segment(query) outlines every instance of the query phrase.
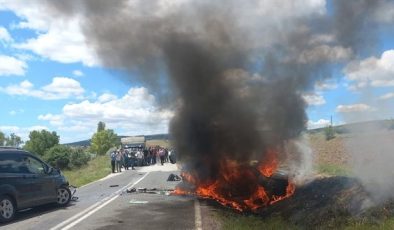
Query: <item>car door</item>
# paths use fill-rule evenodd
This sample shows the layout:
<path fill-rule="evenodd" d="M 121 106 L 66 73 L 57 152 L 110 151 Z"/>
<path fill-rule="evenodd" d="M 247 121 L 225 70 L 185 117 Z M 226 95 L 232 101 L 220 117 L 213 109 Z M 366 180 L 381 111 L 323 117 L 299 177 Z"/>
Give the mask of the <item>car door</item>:
<path fill-rule="evenodd" d="M 45 203 L 50 202 L 56 200 L 56 187 L 53 176 L 47 174 L 47 165 L 36 157 L 26 155 L 24 161 L 28 169 L 31 180 L 34 181 L 33 185 L 37 190 L 36 198 L 37 202 L 41 203 Z"/>
<path fill-rule="evenodd" d="M 22 158 L 20 154 L 6 153 L 2 153 L 4 154 L 0 154 L 0 161 L 1 181 L 0 183 L 3 189 L 10 190 L 13 194 L 18 204 L 18 208 L 22 208 L 29 207 L 31 202 L 34 200 L 35 194 L 35 189 L 33 185 L 32 187 L 31 180 L 27 179 L 27 174 L 22 168 Z"/>

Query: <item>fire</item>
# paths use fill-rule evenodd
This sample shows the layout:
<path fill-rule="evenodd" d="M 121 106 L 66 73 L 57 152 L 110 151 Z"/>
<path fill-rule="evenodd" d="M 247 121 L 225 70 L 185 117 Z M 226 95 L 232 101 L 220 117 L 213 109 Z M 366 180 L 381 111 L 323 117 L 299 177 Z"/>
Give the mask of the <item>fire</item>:
<path fill-rule="evenodd" d="M 266 154 L 266 158 L 264 162 L 262 162 L 264 163 L 259 165 L 259 170 L 261 174 L 267 177 L 271 177 L 277 169 L 278 166 L 278 162 L 276 158 L 276 154 L 275 151 L 270 149 L 271 150 L 268 150 Z"/>
<path fill-rule="evenodd" d="M 287 186 L 283 194 L 274 194 L 269 188 L 265 188 L 259 181 L 260 174 L 266 178 L 270 179 L 276 171 L 278 166 L 275 151 L 271 150 L 267 152 L 266 157 L 257 167 L 253 167 L 248 164 L 243 164 L 236 161 L 227 159 L 223 160 L 220 166 L 220 173 L 215 180 L 205 181 L 200 181 L 196 173 L 190 172 L 183 172 L 181 175 L 183 180 L 196 187 L 191 191 L 189 191 L 178 187 L 174 193 L 179 195 L 192 194 L 205 198 L 213 199 L 225 206 L 231 207 L 239 211 L 247 211 L 245 210 L 255 211 L 260 208 L 273 204 L 289 197 L 295 192 L 295 185 L 287 181 L 286 180 Z"/>

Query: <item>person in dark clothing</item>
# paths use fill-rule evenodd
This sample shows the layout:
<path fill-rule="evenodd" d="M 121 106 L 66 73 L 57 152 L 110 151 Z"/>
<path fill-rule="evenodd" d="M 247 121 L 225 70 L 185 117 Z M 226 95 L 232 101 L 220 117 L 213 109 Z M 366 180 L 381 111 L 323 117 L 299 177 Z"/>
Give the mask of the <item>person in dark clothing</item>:
<path fill-rule="evenodd" d="M 124 154 L 124 168 L 127 170 L 129 170 L 130 163 L 130 159 L 129 155 L 127 151 L 125 151 Z"/>
<path fill-rule="evenodd" d="M 172 164 L 175 164 L 176 162 L 176 154 L 175 150 L 171 150 L 169 153 L 169 159 Z"/>
<path fill-rule="evenodd" d="M 117 152 L 113 151 L 110 156 L 111 160 L 111 165 L 112 173 L 115 173 L 115 167 L 116 157 L 116 153 Z"/>
<path fill-rule="evenodd" d="M 143 151 L 144 158 L 143 162 L 143 166 L 145 166 L 149 165 L 148 159 L 149 160 L 148 154 L 149 154 L 148 150 L 145 148 Z"/>
<path fill-rule="evenodd" d="M 130 154 L 131 164 L 132 170 L 135 170 L 134 165 L 135 167 L 136 163 L 135 153 L 131 152 Z"/>
<path fill-rule="evenodd" d="M 165 155 L 164 160 L 165 162 L 169 162 L 169 154 L 168 149 L 164 149 Z"/>
<path fill-rule="evenodd" d="M 163 165 L 165 160 L 165 153 L 164 149 L 160 149 L 159 151 L 159 155 L 161 163 L 161 165 Z"/>

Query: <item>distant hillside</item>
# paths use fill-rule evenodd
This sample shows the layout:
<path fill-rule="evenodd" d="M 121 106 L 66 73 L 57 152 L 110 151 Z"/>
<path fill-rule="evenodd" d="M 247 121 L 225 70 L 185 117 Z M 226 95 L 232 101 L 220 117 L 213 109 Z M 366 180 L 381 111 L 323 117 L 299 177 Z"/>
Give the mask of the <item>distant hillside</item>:
<path fill-rule="evenodd" d="M 145 135 L 146 140 L 169 140 L 169 134 L 154 134 L 152 135 Z M 85 147 L 90 146 L 91 140 L 92 139 L 87 139 L 89 140 L 84 140 L 76 142 L 68 143 L 64 144 L 64 145 L 76 147 Z M 119 140 L 122 138 L 126 137 L 128 136 L 118 136 Z M 142 136 L 144 135 L 139 135 Z"/>
<path fill-rule="evenodd" d="M 368 129 L 368 127 L 380 128 L 385 129 L 394 129 L 394 120 L 377 120 L 373 121 L 370 121 L 353 123 L 335 126 L 334 127 L 335 132 L 338 133 L 348 133 L 351 131 L 356 132 L 359 130 L 364 130 Z M 308 133 L 316 133 L 324 131 L 325 127 L 321 128 L 320 128 L 308 130 Z"/>
<path fill-rule="evenodd" d="M 347 124 L 335 126 L 334 127 L 336 133 L 347 133 L 351 131 L 363 130 L 367 127 L 377 127 L 390 129 L 394 129 L 394 120 L 377 120 L 375 121 L 370 121 L 354 123 Z M 145 137 L 147 141 L 152 140 L 167 140 L 171 139 L 170 135 L 168 134 L 155 134 L 153 135 L 145 135 Z M 85 147 L 90 146 L 91 139 L 87 139 L 89 140 L 84 140 L 76 142 L 64 144 L 65 145 L 77 147 Z M 322 128 L 313 129 L 306 131 L 309 133 L 316 133 L 323 132 L 325 128 L 324 127 Z M 120 138 L 118 139 L 123 138 L 128 136 L 117 136 Z"/>

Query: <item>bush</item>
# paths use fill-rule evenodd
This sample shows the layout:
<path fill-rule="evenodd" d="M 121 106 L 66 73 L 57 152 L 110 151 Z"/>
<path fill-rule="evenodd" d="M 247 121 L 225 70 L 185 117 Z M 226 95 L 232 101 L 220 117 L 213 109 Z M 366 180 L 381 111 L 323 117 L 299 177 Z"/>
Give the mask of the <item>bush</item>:
<path fill-rule="evenodd" d="M 62 145 L 55 145 L 46 151 L 44 155 L 44 160 L 46 160 L 52 166 L 60 169 L 64 169 L 69 168 L 70 158 L 71 153 L 72 149 L 69 147 Z"/>
<path fill-rule="evenodd" d="M 90 154 L 85 152 L 82 148 L 76 148 L 78 149 L 73 149 L 70 156 L 70 167 L 73 168 L 79 168 L 82 166 L 87 164 L 90 159 Z"/>
<path fill-rule="evenodd" d="M 70 147 L 63 145 L 55 145 L 55 146 L 46 151 L 43 158 L 46 161 L 51 165 L 57 168 L 62 169 L 80 168 L 82 166 L 86 165 L 91 158 L 89 153 L 85 152 L 82 148 L 78 148 L 74 149 Z"/>

